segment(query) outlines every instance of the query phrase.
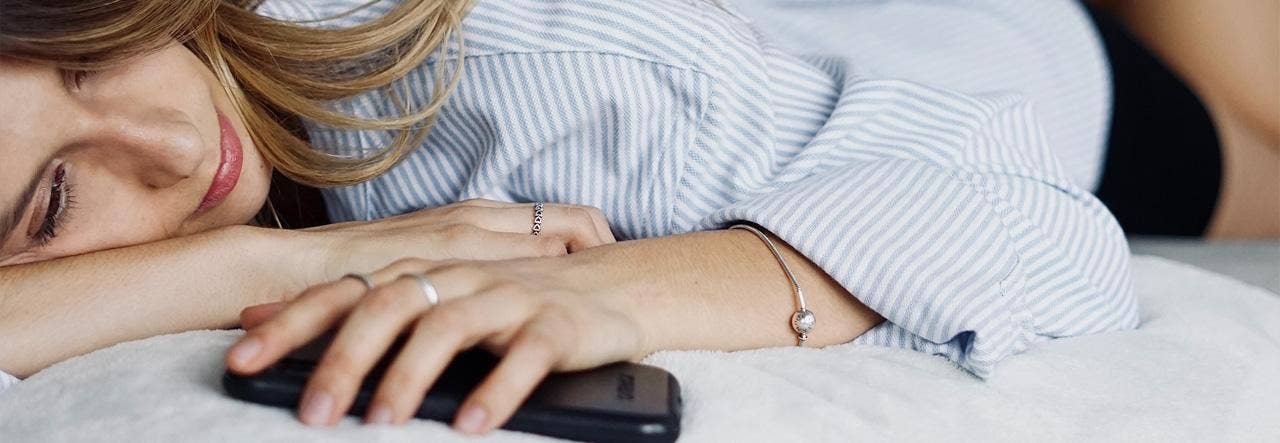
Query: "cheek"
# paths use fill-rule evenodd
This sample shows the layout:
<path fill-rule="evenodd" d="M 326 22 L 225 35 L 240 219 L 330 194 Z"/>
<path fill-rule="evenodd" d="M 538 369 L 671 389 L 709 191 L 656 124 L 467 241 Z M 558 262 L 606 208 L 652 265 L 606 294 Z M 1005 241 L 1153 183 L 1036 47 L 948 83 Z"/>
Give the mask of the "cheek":
<path fill-rule="evenodd" d="M 45 247 L 17 259 L 24 263 L 47 260 L 109 249 L 143 244 L 196 233 L 227 226 L 245 224 L 255 216 L 264 203 L 270 186 L 271 171 L 255 153 L 251 156 L 247 154 L 241 181 L 226 202 L 197 220 L 188 220 L 191 208 L 187 196 L 179 198 L 159 198 L 142 190 L 132 190 L 113 182 L 96 180 L 91 183 L 83 181 L 76 186 L 75 205 L 65 223 L 60 227 L 58 235 Z"/>
<path fill-rule="evenodd" d="M 237 187 L 237 194 L 236 202 L 239 207 L 238 217 L 234 217 L 235 223 L 242 224 L 249 221 L 263 206 L 267 199 L 271 185 L 273 169 L 267 163 L 255 145 L 249 137 L 242 137 L 245 161 L 243 166 L 241 183 Z"/>
<path fill-rule="evenodd" d="M 156 205 L 156 202 L 135 198 L 122 192 L 115 192 L 107 196 L 79 195 L 73 211 L 49 245 L 38 252 L 39 259 L 44 260 L 152 242 L 172 237 L 176 226 L 174 220 L 181 219 L 182 210 L 174 206 Z"/>

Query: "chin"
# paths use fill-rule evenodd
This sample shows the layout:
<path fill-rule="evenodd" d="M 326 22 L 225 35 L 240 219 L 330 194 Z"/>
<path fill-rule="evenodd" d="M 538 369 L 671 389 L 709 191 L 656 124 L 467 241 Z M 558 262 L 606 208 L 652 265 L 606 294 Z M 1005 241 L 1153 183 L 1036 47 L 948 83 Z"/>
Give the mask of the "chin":
<path fill-rule="evenodd" d="M 242 185 L 249 185 L 245 191 L 237 210 L 238 217 L 234 218 L 234 224 L 242 225 L 251 223 L 255 218 L 267 205 L 272 179 L 272 168 L 259 162 L 260 167 L 250 180 L 242 180 Z"/>

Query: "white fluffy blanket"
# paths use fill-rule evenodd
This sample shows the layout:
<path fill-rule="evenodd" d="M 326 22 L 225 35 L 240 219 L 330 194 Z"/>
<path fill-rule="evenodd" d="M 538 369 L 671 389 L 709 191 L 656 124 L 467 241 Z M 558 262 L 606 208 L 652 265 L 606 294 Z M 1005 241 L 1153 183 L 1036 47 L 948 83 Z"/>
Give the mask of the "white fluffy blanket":
<path fill-rule="evenodd" d="M 991 381 L 982 382 L 937 357 L 909 351 L 848 345 L 817 349 L 781 348 L 742 352 L 664 352 L 646 361 L 668 369 L 682 381 L 686 404 L 682 441 L 850 441 L 854 440 L 1003 441 L 1280 441 L 1280 296 L 1183 264 L 1147 257 L 1134 258 L 1143 322 L 1140 330 L 1053 341 L 1002 363 Z M 229 331 L 198 331 L 126 343 L 59 363 L 0 395 L 0 441 L 438 441 L 458 438 L 442 424 L 420 420 L 403 427 L 364 427 L 351 417 L 335 429 L 319 430 L 300 426 L 289 411 L 240 402 L 224 395 L 219 384 L 223 351 L 240 333 Z M 491 435 L 491 441 L 541 440 L 535 436 L 503 431 Z"/>

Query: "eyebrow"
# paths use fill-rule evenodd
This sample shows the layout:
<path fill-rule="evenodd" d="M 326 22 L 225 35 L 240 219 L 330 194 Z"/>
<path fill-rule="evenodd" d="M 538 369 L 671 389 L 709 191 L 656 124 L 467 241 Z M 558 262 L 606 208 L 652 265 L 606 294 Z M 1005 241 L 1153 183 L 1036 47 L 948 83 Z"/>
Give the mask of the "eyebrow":
<path fill-rule="evenodd" d="M 27 186 L 18 199 L 17 204 L 7 211 L 0 212 L 0 244 L 6 243 L 20 222 L 25 209 L 31 202 L 40 183 L 43 173 L 43 169 L 37 169 L 36 173 L 29 180 Z M 47 160 L 42 164 L 49 164 Z"/>

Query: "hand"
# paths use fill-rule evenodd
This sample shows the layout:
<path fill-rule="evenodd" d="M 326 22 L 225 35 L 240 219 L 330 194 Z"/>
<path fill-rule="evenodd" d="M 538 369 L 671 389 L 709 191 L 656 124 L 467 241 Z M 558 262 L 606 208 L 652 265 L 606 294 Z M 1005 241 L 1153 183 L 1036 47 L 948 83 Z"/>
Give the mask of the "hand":
<path fill-rule="evenodd" d="M 455 429 L 472 434 L 484 433 L 505 423 L 548 372 L 584 369 L 618 361 L 640 359 L 646 352 L 643 338 L 627 298 L 588 289 L 559 271 L 572 267 L 570 258 L 448 262 L 404 259 L 371 274 L 377 288 L 368 291 L 360 281 L 348 278 L 311 288 L 290 302 L 250 307 L 241 314 L 248 333 L 229 349 L 225 363 L 231 371 L 244 374 L 259 372 L 298 347 L 342 323 L 305 388 L 298 416 L 309 425 L 333 425 L 346 414 L 364 377 L 402 331 L 408 330 L 409 338 L 384 375 L 366 414 L 366 423 L 401 423 L 413 417 L 425 394 L 457 352 L 477 344 L 504 357 L 495 369 L 463 402 L 454 421 Z M 401 277 L 409 273 L 425 273 L 441 295 L 440 304 L 430 306 L 417 279 Z"/>
<path fill-rule="evenodd" d="M 306 286 L 334 279 L 350 272 L 365 272 L 380 268 L 397 259 L 411 257 L 439 260 L 453 259 L 474 260 L 492 260 L 560 255 L 616 241 L 602 213 L 593 207 L 571 205 L 545 204 L 545 221 L 540 236 L 530 235 L 533 214 L 531 205 L 474 199 L 379 220 L 329 225 L 298 232 L 300 236 L 319 246 L 321 263 L 314 267 L 317 272 L 307 281 Z"/>

